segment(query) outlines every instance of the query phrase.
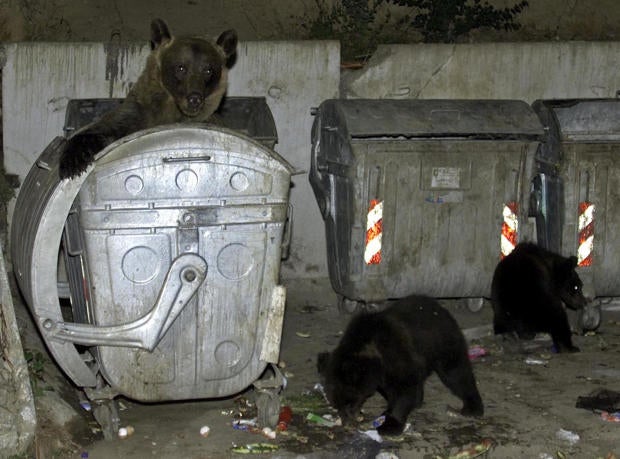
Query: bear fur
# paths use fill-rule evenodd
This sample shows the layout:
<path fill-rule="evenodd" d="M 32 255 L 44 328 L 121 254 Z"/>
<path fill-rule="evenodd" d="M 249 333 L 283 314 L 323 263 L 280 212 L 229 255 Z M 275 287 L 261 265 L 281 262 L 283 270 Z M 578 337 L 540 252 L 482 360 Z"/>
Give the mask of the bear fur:
<path fill-rule="evenodd" d="M 494 330 L 495 334 L 516 333 L 520 339 L 532 339 L 536 333 L 550 333 L 557 352 L 576 352 L 580 349 L 573 345 L 570 326 L 564 306 L 574 310 L 580 310 L 588 303 L 582 292 L 582 282 L 576 271 L 577 260 L 575 256 L 565 257 L 531 243 L 519 243 L 511 253 L 498 263 L 493 276 L 491 297 L 494 314 Z"/>
<path fill-rule="evenodd" d="M 61 179 L 80 176 L 93 161 L 96 154 L 112 142 L 139 130 L 172 123 L 193 122 L 217 122 L 214 115 L 226 91 L 228 70 L 236 57 L 237 37 L 235 30 L 227 30 L 220 35 L 215 43 L 199 37 L 173 37 L 164 21 L 156 18 L 151 25 L 151 52 L 142 73 L 118 108 L 109 112 L 96 121 L 79 130 L 67 140 L 60 157 L 59 174 Z"/>
<path fill-rule="evenodd" d="M 431 373 L 435 372 L 452 393 L 463 401 L 462 414 L 470 416 L 482 416 L 484 409 L 469 359 L 466 341 L 455 319 L 434 299 L 423 296 L 410 296 L 402 299 L 385 301 L 380 312 L 362 312 L 351 320 L 338 346 L 331 353 L 323 352 L 318 355 L 317 367 L 329 402 L 339 413 L 344 423 L 349 423 L 357 417 L 365 401 L 377 391 L 387 400 L 384 423 L 376 429 L 383 435 L 399 435 L 403 430 L 408 416 L 413 409 L 422 406 L 424 382 Z"/>

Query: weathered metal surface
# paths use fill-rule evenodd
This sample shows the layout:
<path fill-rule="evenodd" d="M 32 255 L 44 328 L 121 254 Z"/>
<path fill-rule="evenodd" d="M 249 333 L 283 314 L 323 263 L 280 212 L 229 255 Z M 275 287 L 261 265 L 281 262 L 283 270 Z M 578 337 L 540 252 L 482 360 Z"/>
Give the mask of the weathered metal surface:
<path fill-rule="evenodd" d="M 71 357 L 78 354 L 73 343 L 96 345 L 95 357 L 102 373 L 114 392 L 149 401 L 223 396 L 238 392 L 257 380 L 269 362 L 260 357 L 278 358 L 273 343 L 266 342 L 281 334 L 278 287 L 281 243 L 286 216 L 292 167 L 277 154 L 256 141 L 224 128 L 206 128 L 202 125 L 177 125 L 138 133 L 116 142 L 98 155 L 97 166 L 85 179 L 58 182 L 56 161 L 48 155 L 58 152 L 57 140 L 39 162 L 48 168 L 33 168 L 20 194 L 14 221 L 33 220 L 22 232 L 13 232 L 12 238 L 18 278 L 42 333 L 56 359 L 78 386 L 94 386 L 94 373 Z M 56 270 L 50 267 L 57 258 L 62 224 L 79 189 L 78 213 L 84 248 L 82 254 L 85 278 L 91 324 L 68 324 L 61 316 L 56 289 Z M 47 210 L 58 201 L 64 206 L 54 205 L 54 219 Z M 278 315 L 267 324 L 273 311 Z"/>
<path fill-rule="evenodd" d="M 588 286 L 590 296 L 620 296 L 620 285 L 618 281 L 620 265 L 620 202 L 617 197 L 620 186 L 620 164 L 618 154 L 620 147 L 620 100 L 616 98 L 607 99 L 565 100 L 537 100 L 533 105 L 545 124 L 547 137 L 537 156 L 544 178 L 535 189 L 541 202 L 540 213 L 547 215 L 545 227 L 539 230 L 540 238 L 549 241 L 550 248 L 567 255 L 577 255 L 579 248 L 579 204 L 586 202 L 591 203 L 595 208 L 593 218 L 593 240 L 590 266 L 579 266 L 578 272 Z"/>
<path fill-rule="evenodd" d="M 499 259 L 503 208 L 507 202 L 519 202 L 520 238 L 527 238 L 531 230 L 526 223 L 529 183 L 535 150 L 543 134 L 542 126 L 531 108 L 522 101 L 509 101 L 485 102 L 472 101 L 373 100 L 330 100 L 319 107 L 313 131 L 313 148 L 310 178 L 325 221 L 330 278 L 337 293 L 354 300 L 371 301 L 403 296 L 416 292 L 438 297 L 488 297 L 492 273 Z M 364 257 L 369 201 L 382 202 L 381 261 L 370 265 Z M 390 119 L 408 120 L 394 123 L 404 130 L 400 136 L 390 125 Z M 428 121 L 438 115 L 448 126 Z M 368 135 L 363 134 L 361 127 L 369 127 Z M 367 119 L 376 121 L 376 126 L 369 126 Z"/>

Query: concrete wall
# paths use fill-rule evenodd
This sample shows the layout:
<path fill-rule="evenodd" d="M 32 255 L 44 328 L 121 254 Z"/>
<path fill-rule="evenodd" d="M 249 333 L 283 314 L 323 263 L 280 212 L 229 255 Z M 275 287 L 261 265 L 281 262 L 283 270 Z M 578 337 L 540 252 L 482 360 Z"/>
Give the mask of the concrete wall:
<path fill-rule="evenodd" d="M 349 72 L 343 76 L 342 98 L 457 98 L 478 99 L 491 98 L 518 99 L 530 102 L 540 98 L 562 98 L 613 97 L 620 88 L 620 42 L 604 42 L 486 43 L 449 45 L 441 44 L 381 45 L 362 71 Z"/>
<path fill-rule="evenodd" d="M 344 97 L 393 98 L 512 98 L 530 102 L 539 98 L 596 97 L 614 97 L 620 86 L 620 42 L 572 42 L 435 45 L 383 45 L 363 69 L 340 74 L 338 42 L 247 42 L 241 44 L 238 62 L 231 72 L 230 95 L 265 96 L 274 115 L 279 135 L 278 151 L 303 173 L 295 177 L 291 197 L 294 208 L 294 223 L 291 256 L 282 266 L 283 279 L 291 281 L 298 280 L 322 281 L 320 289 L 325 289 L 327 274 L 324 226 L 307 179 L 310 151 L 311 108 L 327 98 L 338 97 L 339 93 Z M 100 44 L 36 44 L 20 43 L 6 46 L 6 63 L 3 74 L 4 140 L 6 170 L 23 177 L 34 160 L 53 136 L 61 134 L 67 100 L 76 97 L 117 97 L 125 94 L 129 83 L 137 76 L 147 52 L 146 47 L 107 48 Z"/>

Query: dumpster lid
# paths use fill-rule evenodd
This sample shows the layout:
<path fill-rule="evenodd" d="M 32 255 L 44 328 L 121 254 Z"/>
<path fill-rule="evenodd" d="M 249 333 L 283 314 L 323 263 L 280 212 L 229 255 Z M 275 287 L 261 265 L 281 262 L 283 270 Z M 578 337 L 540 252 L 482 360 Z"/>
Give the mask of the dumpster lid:
<path fill-rule="evenodd" d="M 590 99 L 562 99 L 540 100 L 534 102 L 532 107 L 539 112 L 541 105 L 552 111 L 557 121 L 560 137 L 565 140 L 586 139 L 602 141 L 620 137 L 620 99 L 614 98 L 594 98 Z"/>
<path fill-rule="evenodd" d="M 517 100 L 495 100 L 389 99 L 355 99 L 349 100 L 334 99 L 323 102 L 322 107 L 331 105 L 337 114 L 338 124 L 346 125 L 350 138 L 394 137 L 456 137 L 493 138 L 504 139 L 528 137 L 538 139 L 544 134 L 543 128 L 535 113 L 527 103 Z"/>

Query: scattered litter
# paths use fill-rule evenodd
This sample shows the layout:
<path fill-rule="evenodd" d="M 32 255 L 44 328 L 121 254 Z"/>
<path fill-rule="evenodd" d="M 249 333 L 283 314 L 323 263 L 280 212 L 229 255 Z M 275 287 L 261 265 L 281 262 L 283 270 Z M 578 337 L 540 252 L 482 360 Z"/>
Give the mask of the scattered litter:
<path fill-rule="evenodd" d="M 364 431 L 360 431 L 362 433 L 380 444 L 383 440 L 381 436 L 377 431 L 378 430 L 368 430 Z"/>
<path fill-rule="evenodd" d="M 326 414 L 322 416 L 323 418 L 324 419 L 334 422 L 334 425 L 339 426 L 343 425 L 340 417 L 334 417 L 334 416 L 330 414 Z"/>
<path fill-rule="evenodd" d="M 233 429 L 238 430 L 253 432 L 258 432 L 257 422 L 256 418 L 252 419 L 239 419 L 232 422 Z"/>
<path fill-rule="evenodd" d="M 487 351 L 483 347 L 478 345 L 475 345 L 470 347 L 468 351 L 468 355 L 470 360 L 474 360 L 483 357 L 487 355 Z"/>
<path fill-rule="evenodd" d="M 326 402 L 327 401 L 327 397 L 323 386 L 321 383 L 316 383 L 313 388 L 314 391 L 319 393 L 323 398 Z"/>
<path fill-rule="evenodd" d="M 580 396 L 577 398 L 576 407 L 591 410 L 600 410 L 610 412 L 620 411 L 620 393 L 615 391 L 604 389 L 597 389 L 586 396 Z"/>
<path fill-rule="evenodd" d="M 616 412 L 610 413 L 606 411 L 601 411 L 600 415 L 603 420 L 610 422 L 620 422 L 620 412 Z"/>
<path fill-rule="evenodd" d="M 285 406 L 281 408 L 276 428 L 276 430 L 281 431 L 286 431 L 292 419 L 292 410 L 289 406 Z"/>
<path fill-rule="evenodd" d="M 455 454 L 448 457 L 448 459 L 468 459 L 482 456 L 489 451 L 493 444 L 492 440 L 488 439 L 484 439 L 479 443 L 467 448 L 460 451 Z"/>
<path fill-rule="evenodd" d="M 309 412 L 320 412 L 324 410 L 328 410 L 328 404 L 326 399 L 322 392 L 316 389 L 309 388 L 301 391 L 300 395 L 287 395 L 284 404 L 295 408 L 295 412 L 304 416 Z"/>
<path fill-rule="evenodd" d="M 200 428 L 200 434 L 201 436 L 206 438 L 209 435 L 210 431 L 210 427 L 205 425 Z"/>
<path fill-rule="evenodd" d="M 385 421 L 385 415 L 381 415 L 372 421 L 372 425 L 375 429 L 376 428 L 382 425 Z"/>
<path fill-rule="evenodd" d="M 85 451 L 81 453 L 80 458 L 83 459 L 88 459 L 89 456 L 88 452 Z"/>
<path fill-rule="evenodd" d="M 326 427 L 332 427 L 336 425 L 336 421 L 332 421 L 316 414 L 315 414 L 311 412 L 307 414 L 306 418 L 307 420 Z"/>
<path fill-rule="evenodd" d="M 546 360 L 531 358 L 533 357 L 528 357 L 525 359 L 525 363 L 529 365 L 546 365 L 548 362 Z"/>
<path fill-rule="evenodd" d="M 554 459 L 553 456 L 547 453 L 540 453 L 538 457 L 538 459 Z"/>
<path fill-rule="evenodd" d="M 299 337 L 304 338 L 308 338 L 312 335 L 310 333 L 302 332 L 296 332 L 296 335 Z"/>
<path fill-rule="evenodd" d="M 307 436 L 303 436 L 298 434 L 294 434 L 294 438 L 299 442 L 303 444 L 307 444 L 308 443 L 309 439 Z"/>
<path fill-rule="evenodd" d="M 118 431 L 118 437 L 122 439 L 126 438 L 134 434 L 134 427 L 130 425 L 127 425 L 129 426 L 119 428 Z"/>
<path fill-rule="evenodd" d="M 556 438 L 567 441 L 570 445 L 574 445 L 575 444 L 580 440 L 580 436 L 576 433 L 560 428 L 556 434 Z"/>
<path fill-rule="evenodd" d="M 275 431 L 269 427 L 264 427 L 262 430 L 262 434 L 267 438 L 271 439 L 272 440 L 276 438 L 276 431 Z"/>
<path fill-rule="evenodd" d="M 245 454 L 257 454 L 270 453 L 278 450 L 278 446 L 273 444 L 265 443 L 255 443 L 239 446 L 232 446 L 232 452 L 236 453 Z"/>
<path fill-rule="evenodd" d="M 282 369 L 286 368 L 286 362 L 281 360 L 281 361 L 278 362 L 277 366 Z"/>
<path fill-rule="evenodd" d="M 86 400 L 80 400 L 80 406 L 86 411 L 91 411 L 92 408 L 90 402 Z"/>

